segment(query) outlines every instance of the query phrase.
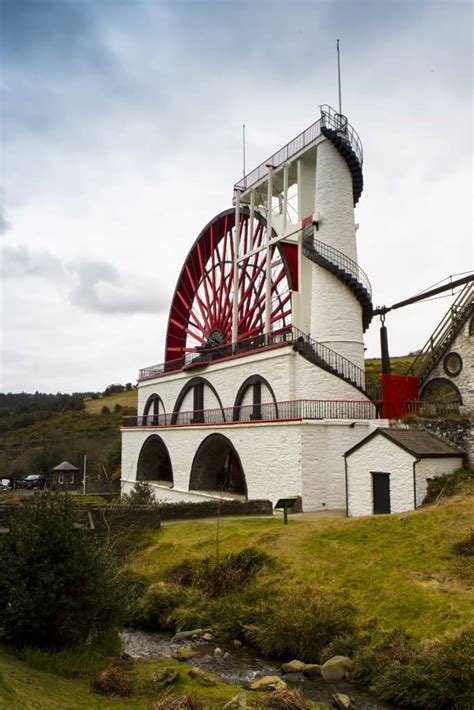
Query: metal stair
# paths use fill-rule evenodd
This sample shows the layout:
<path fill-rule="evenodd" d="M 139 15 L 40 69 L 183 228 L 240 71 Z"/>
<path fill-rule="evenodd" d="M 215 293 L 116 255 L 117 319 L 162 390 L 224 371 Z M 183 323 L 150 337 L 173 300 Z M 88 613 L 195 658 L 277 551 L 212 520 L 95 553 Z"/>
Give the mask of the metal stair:
<path fill-rule="evenodd" d="M 354 207 L 356 205 L 363 191 L 363 179 L 362 164 L 352 146 L 349 137 L 345 135 L 343 131 L 321 126 L 321 132 L 334 146 L 346 162 L 352 177 Z"/>
<path fill-rule="evenodd" d="M 362 308 L 362 315 L 363 331 L 365 332 L 370 324 L 373 315 L 372 292 L 370 281 L 364 271 L 354 261 L 338 250 L 313 238 L 313 225 L 307 225 L 304 230 L 303 237 L 303 254 L 312 261 L 333 273 L 336 277 L 348 286 L 360 303 Z"/>
<path fill-rule="evenodd" d="M 333 108 L 328 105 L 321 105 L 321 125 L 320 132 L 329 140 L 344 159 L 351 173 L 353 189 L 353 197 L 354 205 L 356 205 L 361 195 L 363 188 L 363 174 L 362 170 L 363 160 L 363 153 L 362 144 L 358 135 L 351 125 L 348 122 L 347 117 L 342 114 L 336 112 Z"/>
<path fill-rule="evenodd" d="M 338 377 L 351 385 L 368 397 L 371 398 L 365 387 L 365 372 L 349 360 L 326 346 L 312 339 L 311 337 L 295 328 L 293 328 L 293 341 L 292 345 L 293 349 L 310 362 Z"/>
<path fill-rule="evenodd" d="M 470 316 L 474 314 L 474 282 L 467 283 L 434 331 L 408 370 L 406 374 L 414 376 L 418 378 L 421 387 L 432 371 L 448 351 L 452 343 Z"/>

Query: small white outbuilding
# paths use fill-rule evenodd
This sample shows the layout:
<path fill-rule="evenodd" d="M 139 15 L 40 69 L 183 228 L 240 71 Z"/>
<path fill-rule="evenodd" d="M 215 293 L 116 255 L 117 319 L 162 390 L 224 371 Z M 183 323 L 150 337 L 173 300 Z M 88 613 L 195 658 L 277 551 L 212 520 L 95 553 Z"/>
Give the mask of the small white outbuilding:
<path fill-rule="evenodd" d="M 359 516 L 375 514 L 398 513 L 412 510 L 421 505 L 426 493 L 428 479 L 452 472 L 462 467 L 463 463 L 464 453 L 430 433 L 422 430 L 396 429 L 377 428 L 374 432 L 363 439 L 345 453 L 346 475 L 346 508 L 348 516 Z"/>

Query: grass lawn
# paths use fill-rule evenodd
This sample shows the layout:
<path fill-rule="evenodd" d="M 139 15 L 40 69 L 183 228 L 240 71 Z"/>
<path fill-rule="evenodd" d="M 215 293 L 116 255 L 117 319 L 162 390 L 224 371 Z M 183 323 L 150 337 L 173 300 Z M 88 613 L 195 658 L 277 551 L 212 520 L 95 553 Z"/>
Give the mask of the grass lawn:
<path fill-rule="evenodd" d="M 457 629 L 470 622 L 474 611 L 473 568 L 465 558 L 457 557 L 452 551 L 453 544 L 468 537 L 474 517 L 474 498 L 471 494 L 458 496 L 411 513 L 354 519 L 339 518 L 318 520 L 290 517 L 289 526 L 283 526 L 280 518 L 220 519 L 220 548 L 221 554 L 252 546 L 260 548 L 276 558 L 276 565 L 259 575 L 258 584 L 272 584 L 279 592 L 305 586 L 341 595 L 356 608 L 358 622 L 364 623 L 377 618 L 382 628 L 390 629 L 399 626 L 418 638 L 434 638 L 448 631 Z M 216 520 L 164 524 L 161 530 L 150 534 L 151 543 L 137 552 L 130 567 L 153 582 L 163 578 L 165 572 L 181 561 L 215 554 Z"/>

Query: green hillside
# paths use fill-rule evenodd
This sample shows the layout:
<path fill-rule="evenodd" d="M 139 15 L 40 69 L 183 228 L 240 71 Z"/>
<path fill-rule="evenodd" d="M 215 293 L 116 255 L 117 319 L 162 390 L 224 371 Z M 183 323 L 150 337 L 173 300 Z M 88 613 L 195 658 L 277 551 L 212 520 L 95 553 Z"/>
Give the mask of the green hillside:
<path fill-rule="evenodd" d="M 97 414 L 101 412 L 103 406 L 107 406 L 112 411 L 117 404 L 121 407 L 134 408 L 136 409 L 137 405 L 137 392 L 136 388 L 131 390 L 118 393 L 106 396 L 102 396 L 96 399 L 85 398 L 85 411 L 91 414 Z"/>
<path fill-rule="evenodd" d="M 366 359 L 365 362 L 366 384 L 369 386 L 376 387 L 380 385 L 381 369 L 381 358 L 373 358 L 371 359 Z M 392 374 L 397 375 L 405 375 L 417 356 L 413 354 L 404 356 L 399 356 L 391 357 L 390 361 L 391 361 Z"/>

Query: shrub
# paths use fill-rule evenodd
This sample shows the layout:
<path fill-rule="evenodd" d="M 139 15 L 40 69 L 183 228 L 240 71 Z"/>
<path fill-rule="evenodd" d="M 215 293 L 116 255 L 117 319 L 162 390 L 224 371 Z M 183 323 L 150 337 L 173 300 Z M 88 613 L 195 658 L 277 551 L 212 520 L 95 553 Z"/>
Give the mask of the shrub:
<path fill-rule="evenodd" d="M 128 677 L 122 668 L 113 665 L 99 673 L 91 682 L 92 688 L 97 692 L 106 695 L 118 695 L 124 697 L 128 697 L 134 694 L 134 689 Z"/>
<path fill-rule="evenodd" d="M 457 543 L 453 546 L 453 551 L 456 555 L 463 556 L 474 556 L 474 532 L 471 532 L 470 536 L 464 540 Z"/>
<path fill-rule="evenodd" d="M 218 561 L 214 558 L 206 558 L 196 561 L 185 561 L 172 568 L 168 573 L 167 580 L 183 586 L 195 586 L 199 588 L 209 597 L 214 598 L 231 593 L 239 589 L 263 566 L 271 561 L 271 557 L 266 553 L 256 548 L 245 548 L 237 553 L 233 553 L 225 556 Z"/>
<path fill-rule="evenodd" d="M 175 619 L 173 613 L 178 606 L 186 600 L 186 593 L 181 587 L 163 582 L 159 582 L 150 586 L 135 607 L 131 612 L 128 622 L 132 625 L 149 630 L 174 630 L 175 626 Z"/>
<path fill-rule="evenodd" d="M 36 496 L 32 502 L 20 509 L 13 519 L 10 534 L 0 541 L 0 616 L 6 640 L 17 645 L 28 644 L 43 648 L 59 649 L 85 643 L 107 631 L 115 629 L 121 625 L 126 596 L 126 588 L 112 552 L 93 538 L 90 531 L 75 528 L 76 509 L 70 496 Z"/>
<path fill-rule="evenodd" d="M 445 474 L 428 480 L 427 492 L 422 504 L 426 504 L 434 502 L 442 497 L 449 497 L 455 494 L 460 484 L 473 479 L 473 471 L 461 469 L 453 473 Z"/>
<path fill-rule="evenodd" d="M 101 413 L 105 415 L 109 415 L 110 414 L 110 410 L 108 406 L 107 405 L 103 405 L 101 411 Z"/>
<path fill-rule="evenodd" d="M 299 690 L 283 689 L 285 690 L 277 690 L 270 693 L 263 697 L 259 704 L 262 710 L 306 710 L 310 707 Z"/>
<path fill-rule="evenodd" d="M 124 495 L 122 499 L 125 503 L 132 505 L 156 505 L 156 500 L 152 486 L 146 481 L 137 481 L 132 491 L 128 495 Z"/>
<path fill-rule="evenodd" d="M 369 685 L 372 691 L 383 700 L 419 710 L 430 708 L 438 710 L 470 710 L 474 705 L 474 682 L 472 674 L 472 660 L 474 656 L 474 628 L 468 628 L 457 634 L 437 641 L 416 642 L 401 631 L 393 632 L 373 646 L 356 655 L 351 674 L 355 680 Z"/>
<path fill-rule="evenodd" d="M 158 702 L 153 705 L 153 710 L 202 710 L 203 706 L 192 694 L 183 694 L 171 695 L 171 691 L 167 691 L 160 699 Z"/>
<path fill-rule="evenodd" d="M 273 598 L 272 602 L 265 606 L 257 623 L 247 629 L 247 636 L 262 652 L 268 655 L 297 658 L 307 662 L 320 661 L 324 649 L 336 638 L 355 634 L 354 611 L 352 607 L 340 601 L 331 594 L 319 592 L 313 588 L 290 590 L 283 595 Z"/>

